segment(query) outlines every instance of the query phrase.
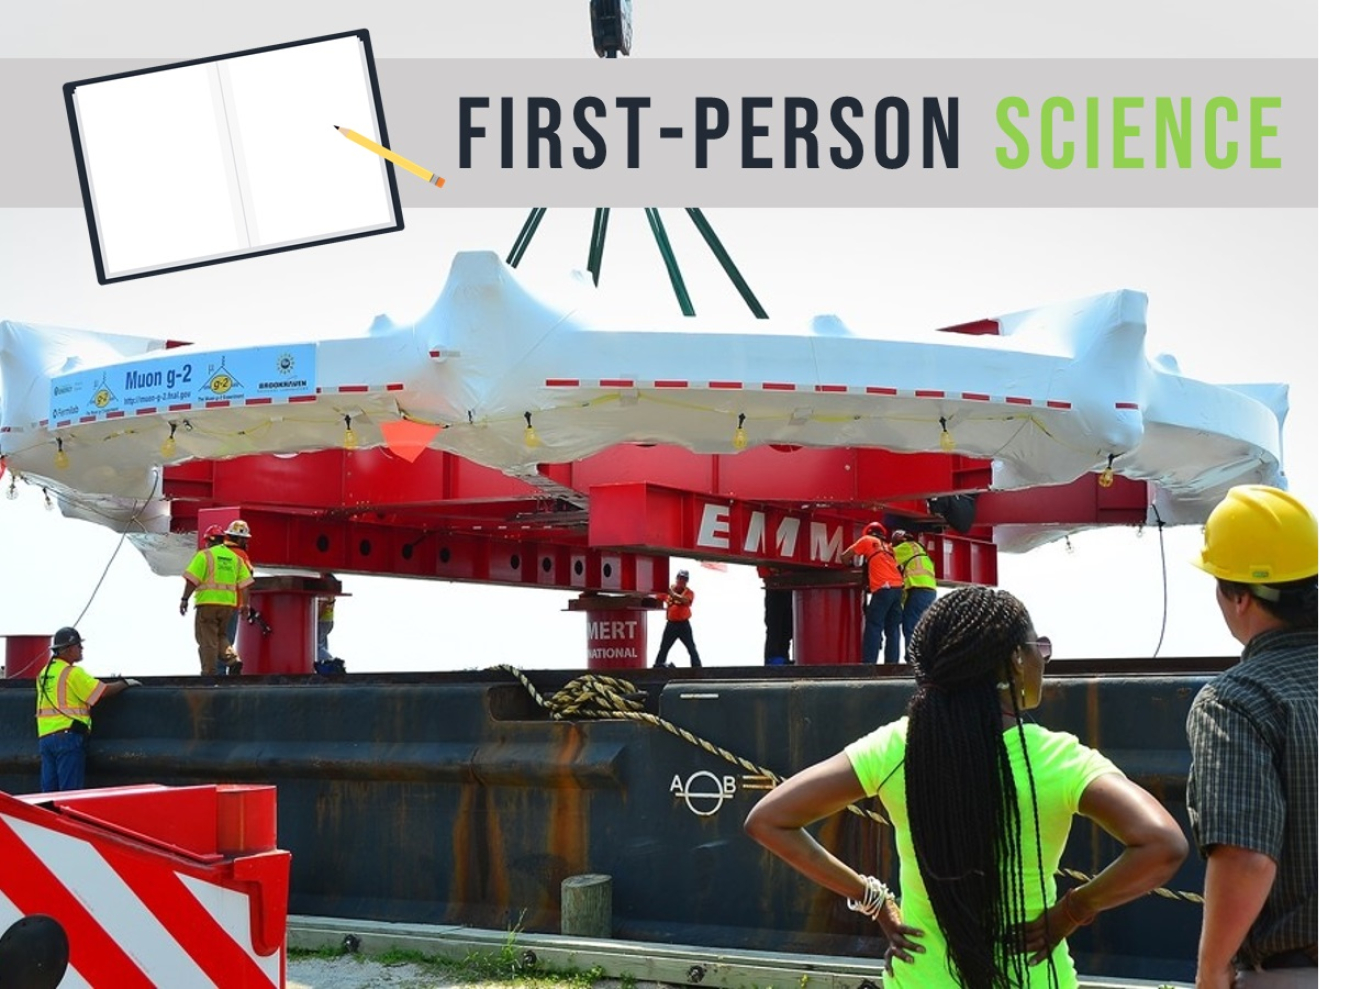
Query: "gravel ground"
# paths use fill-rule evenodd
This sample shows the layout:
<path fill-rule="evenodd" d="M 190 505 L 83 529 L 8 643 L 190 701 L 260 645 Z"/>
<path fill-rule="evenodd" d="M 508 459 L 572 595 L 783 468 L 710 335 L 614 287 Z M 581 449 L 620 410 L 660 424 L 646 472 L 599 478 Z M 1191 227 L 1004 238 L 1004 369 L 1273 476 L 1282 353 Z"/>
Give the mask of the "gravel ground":
<path fill-rule="evenodd" d="M 445 981 L 444 976 L 429 975 L 422 966 L 413 962 L 386 964 L 353 956 L 344 956 L 335 958 L 305 958 L 287 961 L 287 989 L 460 989 L 455 983 Z M 476 983 L 476 989 L 507 989 L 506 984 Z"/>
<path fill-rule="evenodd" d="M 445 976 L 428 974 L 422 966 L 413 962 L 387 964 L 350 955 L 333 958 L 304 958 L 289 960 L 287 964 L 287 989 L 517 989 L 517 984 L 486 982 L 459 983 L 446 981 Z M 600 980 L 594 984 L 594 989 L 620 989 L 620 980 Z M 657 983 L 638 982 L 635 989 L 674 989 Z M 544 986 L 549 983 L 538 982 L 533 985 Z"/>

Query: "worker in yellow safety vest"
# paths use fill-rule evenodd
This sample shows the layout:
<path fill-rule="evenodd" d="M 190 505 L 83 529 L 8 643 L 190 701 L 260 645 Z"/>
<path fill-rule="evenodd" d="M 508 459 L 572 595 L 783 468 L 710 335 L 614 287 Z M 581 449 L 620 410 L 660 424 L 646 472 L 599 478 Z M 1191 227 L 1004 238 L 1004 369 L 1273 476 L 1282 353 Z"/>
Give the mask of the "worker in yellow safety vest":
<path fill-rule="evenodd" d="M 937 597 L 937 583 L 933 561 L 916 536 L 904 530 L 895 530 L 891 536 L 892 549 L 903 580 L 902 611 L 901 623 L 907 650 L 919 621 Z"/>
<path fill-rule="evenodd" d="M 225 543 L 208 546 L 197 552 L 184 573 L 185 584 L 179 607 L 180 616 L 186 614 L 190 597 L 194 599 L 196 610 L 194 628 L 202 676 L 217 675 L 217 663 L 229 643 L 228 632 L 231 619 L 247 606 L 248 586 L 254 582 L 249 564 Z M 246 522 L 231 523 L 231 530 L 240 525 L 247 532 Z"/>
<path fill-rule="evenodd" d="M 328 640 L 335 624 L 335 614 L 336 598 L 341 586 L 334 573 L 325 571 L 320 578 L 326 590 L 316 598 L 317 617 L 316 670 L 319 664 L 330 664 L 333 658 L 328 645 Z"/>
<path fill-rule="evenodd" d="M 100 701 L 139 683 L 135 680 L 122 678 L 103 682 L 77 666 L 83 657 L 83 641 L 78 631 L 70 626 L 56 631 L 51 644 L 52 656 L 36 679 L 36 718 L 41 766 L 41 792 L 84 789 L 87 741 L 92 729 L 91 708 Z"/>

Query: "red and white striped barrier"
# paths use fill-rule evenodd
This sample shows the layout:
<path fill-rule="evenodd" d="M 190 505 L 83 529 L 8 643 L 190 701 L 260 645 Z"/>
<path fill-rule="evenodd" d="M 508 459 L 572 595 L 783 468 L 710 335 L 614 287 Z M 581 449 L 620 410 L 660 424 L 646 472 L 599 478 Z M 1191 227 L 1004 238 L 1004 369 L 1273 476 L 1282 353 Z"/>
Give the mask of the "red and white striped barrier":
<path fill-rule="evenodd" d="M 142 786 L 18 796 L 0 795 L 0 932 L 25 916 L 46 915 L 59 923 L 69 941 L 69 964 L 61 987 L 113 987 L 117 989 L 215 987 L 285 989 L 285 935 L 290 853 L 275 848 L 275 788 L 268 786 L 215 785 L 187 787 Z"/>

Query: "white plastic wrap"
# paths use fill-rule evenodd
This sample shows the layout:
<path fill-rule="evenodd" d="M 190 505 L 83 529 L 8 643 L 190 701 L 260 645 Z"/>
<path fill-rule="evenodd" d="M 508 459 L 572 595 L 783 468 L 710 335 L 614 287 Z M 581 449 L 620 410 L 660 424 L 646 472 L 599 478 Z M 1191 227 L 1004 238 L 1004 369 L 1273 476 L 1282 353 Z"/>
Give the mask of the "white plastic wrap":
<path fill-rule="evenodd" d="M 176 423 L 174 460 L 304 451 L 339 446 L 349 419 L 362 447 L 381 445 L 380 424 L 404 416 L 442 426 L 430 445 L 509 472 L 539 463 L 571 461 L 623 442 L 663 443 L 706 453 L 733 453 L 741 419 L 747 445 L 868 446 L 903 452 L 939 451 L 944 423 L 957 452 L 994 459 L 996 489 L 1064 483 L 1105 467 L 1155 485 L 1159 510 L 1170 524 L 1200 522 L 1232 483 L 1282 484 L 1281 442 L 1287 390 L 1281 385 L 1222 386 L 1185 378 L 1169 358 L 1149 359 L 1144 352 L 1147 297 L 1136 291 L 1120 291 L 1000 317 L 998 337 L 933 334 L 923 341 L 893 341 L 826 316 L 799 327 L 768 321 L 689 318 L 658 325 L 633 312 L 619 321 L 597 309 L 595 290 L 581 277 L 548 289 L 527 287 L 518 273 L 489 251 L 458 254 L 440 297 L 424 317 L 404 327 L 379 317 L 364 338 L 317 340 L 316 391 L 304 401 L 241 399 L 214 408 L 138 409 L 121 417 L 49 422 L 52 378 L 77 370 L 107 368 L 112 378 L 164 347 L 164 342 L 0 321 L 0 442 L 9 468 L 98 507 L 81 515 L 119 527 L 154 489 L 171 423 Z M 527 411 L 540 443 L 524 442 Z M 57 438 L 70 465 L 55 468 Z M 147 534 L 164 527 L 158 518 L 143 520 Z M 204 348 L 228 362 L 232 351 Z"/>

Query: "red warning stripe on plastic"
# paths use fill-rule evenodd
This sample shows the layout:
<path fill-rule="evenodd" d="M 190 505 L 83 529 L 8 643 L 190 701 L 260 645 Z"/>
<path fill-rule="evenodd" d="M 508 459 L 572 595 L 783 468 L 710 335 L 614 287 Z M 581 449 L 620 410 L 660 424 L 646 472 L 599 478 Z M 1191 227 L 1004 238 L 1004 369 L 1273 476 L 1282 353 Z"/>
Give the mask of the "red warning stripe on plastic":
<path fill-rule="evenodd" d="M 1118 409 L 1127 410 L 1138 410 L 1140 406 L 1135 402 L 1116 402 L 1114 406 Z"/>
<path fill-rule="evenodd" d="M 184 884 L 180 876 L 168 869 L 145 869 L 128 857 L 104 855 L 105 859 L 118 875 L 194 961 L 211 978 L 213 985 L 237 987 L 241 989 L 275 989 L 275 985 L 258 966 L 242 945 L 235 941 Z"/>
<path fill-rule="evenodd" d="M 545 387 L 579 387 L 579 379 L 573 378 L 550 378 L 545 380 Z"/>
<path fill-rule="evenodd" d="M 68 938 L 70 967 L 83 974 L 99 973 L 97 984 L 115 985 L 127 989 L 156 989 L 153 983 L 93 917 L 79 900 L 55 876 L 4 820 L 0 820 L 0 859 L 5 862 L 6 894 L 23 915 L 44 914 L 58 919 Z"/>
<path fill-rule="evenodd" d="M 628 388 L 634 387 L 634 379 L 626 379 L 602 378 L 599 382 L 600 387 L 605 387 Z"/>
<path fill-rule="evenodd" d="M 707 386 L 711 389 L 738 390 L 744 387 L 743 383 L 738 381 L 709 381 Z"/>
<path fill-rule="evenodd" d="M 936 398 L 940 399 L 946 397 L 946 392 L 939 390 L 915 390 L 915 398 Z"/>

